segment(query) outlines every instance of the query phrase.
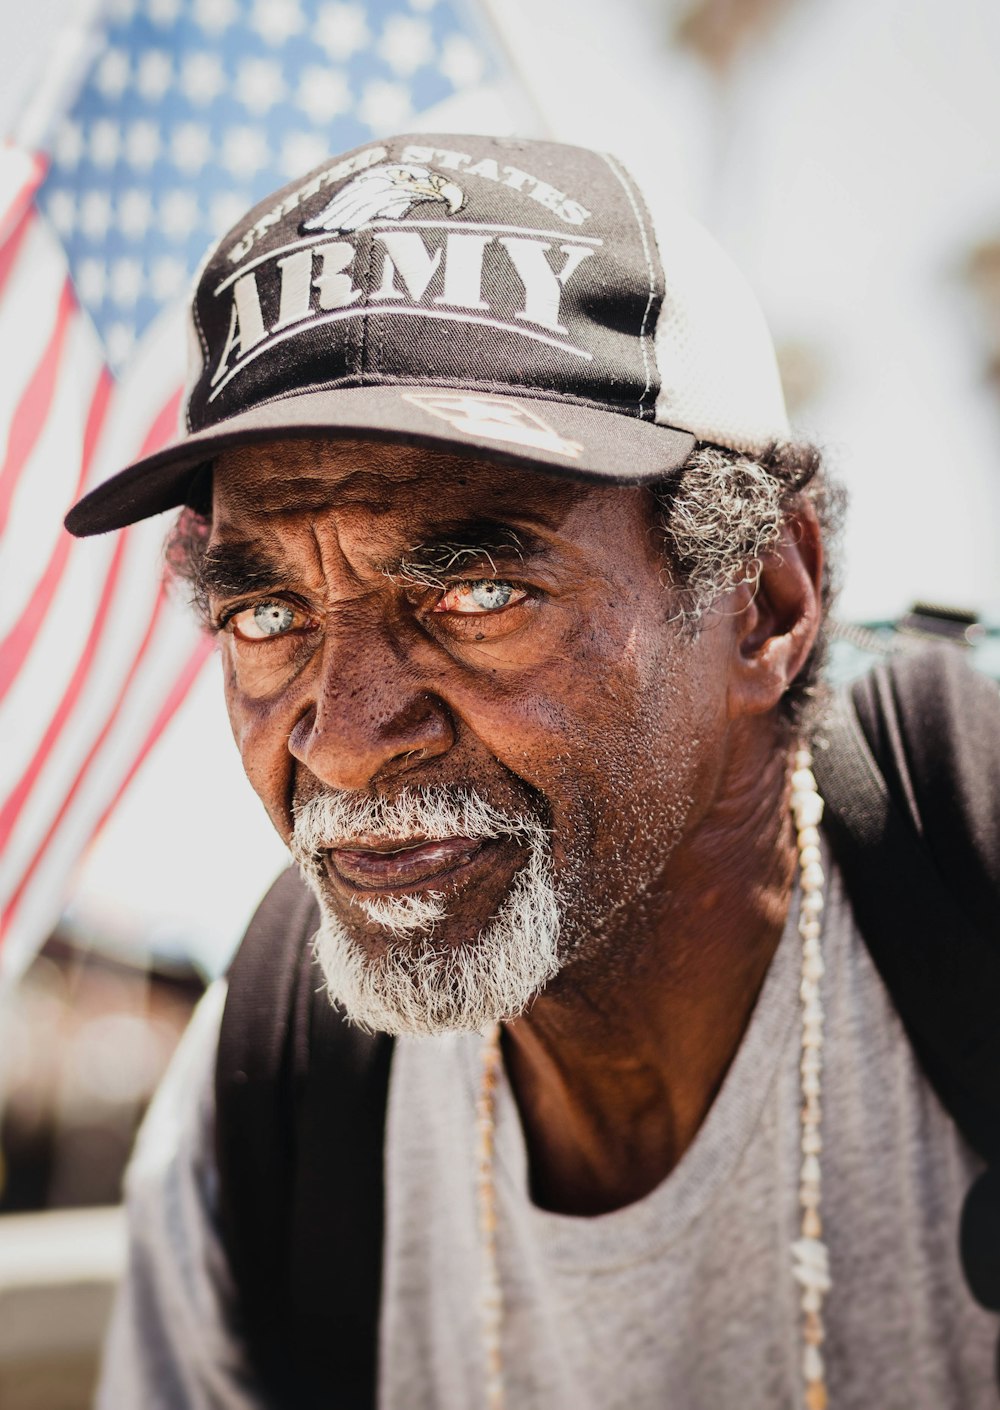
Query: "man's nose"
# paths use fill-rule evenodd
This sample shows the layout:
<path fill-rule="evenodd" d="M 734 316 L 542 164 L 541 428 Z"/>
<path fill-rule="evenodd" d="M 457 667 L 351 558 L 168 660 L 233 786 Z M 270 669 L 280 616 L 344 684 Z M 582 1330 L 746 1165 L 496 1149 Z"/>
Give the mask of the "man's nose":
<path fill-rule="evenodd" d="M 355 633 L 330 632 L 324 648 L 321 678 L 314 701 L 294 725 L 289 737 L 290 754 L 331 789 L 360 790 L 397 777 L 427 760 L 444 755 L 456 740 L 452 713 L 411 661 L 403 645 L 386 623 Z"/>

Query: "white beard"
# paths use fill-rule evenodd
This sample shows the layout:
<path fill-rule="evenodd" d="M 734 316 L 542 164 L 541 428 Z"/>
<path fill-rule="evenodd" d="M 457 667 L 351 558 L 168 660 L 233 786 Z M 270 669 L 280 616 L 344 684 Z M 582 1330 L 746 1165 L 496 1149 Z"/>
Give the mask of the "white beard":
<path fill-rule="evenodd" d="M 559 969 L 560 908 L 552 877 L 547 833 L 534 819 L 504 815 L 474 792 L 430 788 L 404 790 L 394 802 L 346 800 L 343 795 L 325 794 L 296 809 L 293 854 L 319 902 L 322 921 L 313 943 L 331 1000 L 343 1006 L 351 1020 L 364 1029 L 395 1034 L 437 1034 L 449 1031 L 475 1031 L 519 1015 Z M 447 914 L 445 896 L 435 892 L 360 902 L 369 921 L 383 928 L 389 939 L 378 957 L 353 938 L 329 905 L 323 887 L 319 848 L 364 835 L 398 839 L 415 834 L 428 839 L 517 837 L 529 845 L 529 859 L 515 877 L 499 909 L 482 930 L 462 943 L 435 944 L 434 931 Z"/>

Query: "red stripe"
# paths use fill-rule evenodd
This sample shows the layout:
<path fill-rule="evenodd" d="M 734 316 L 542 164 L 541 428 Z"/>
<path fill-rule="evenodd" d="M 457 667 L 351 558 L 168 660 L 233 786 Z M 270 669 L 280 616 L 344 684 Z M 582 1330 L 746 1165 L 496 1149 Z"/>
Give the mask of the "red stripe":
<path fill-rule="evenodd" d="M 200 670 L 213 651 L 214 641 L 211 637 L 203 636 L 185 663 L 154 722 L 113 798 L 100 817 L 87 844 L 93 841 L 104 827 L 148 755 L 166 728 L 193 684 Z"/>
<path fill-rule="evenodd" d="M 62 577 L 73 541 L 66 531 L 61 531 L 47 565 L 20 618 L 0 642 L 0 702 L 4 698 L 14 681 L 45 619 Z M 89 410 L 83 440 L 80 472 L 73 496 L 73 501 L 79 496 L 87 479 L 94 450 L 108 407 L 113 381 L 106 369 L 102 369 Z"/>
<path fill-rule="evenodd" d="M 147 455 L 152 454 L 170 441 L 175 433 L 177 426 L 179 407 L 183 392 L 183 388 L 178 388 L 170 396 L 154 420 L 135 459 L 141 459 Z"/>
<path fill-rule="evenodd" d="M 0 241 L 5 241 L 14 235 L 14 227 L 24 219 L 30 203 L 48 171 L 48 159 L 37 153 L 20 153 L 27 158 L 30 169 L 17 192 L 0 214 Z"/>
<path fill-rule="evenodd" d="M 22 217 L 18 226 L 4 242 L 0 251 L 0 297 L 4 292 L 7 281 L 33 223 L 31 219 Z"/>
<path fill-rule="evenodd" d="M 47 346 L 16 409 L 11 424 L 6 461 L 0 474 L 0 536 L 5 528 L 12 499 L 19 477 L 50 411 L 57 381 L 57 375 L 75 302 L 70 282 L 66 279 L 60 296 L 54 327 Z"/>
<path fill-rule="evenodd" d="M 159 597 L 147 632 L 140 646 L 115 705 L 97 739 L 92 746 L 78 772 L 73 784 L 11 897 L 0 919 L 0 941 L 8 931 L 29 884 L 111 730 L 139 666 L 152 638 L 155 621 L 164 600 L 162 592 Z M 202 637 L 182 668 L 110 802 L 104 809 L 90 835 L 86 846 L 97 836 L 185 697 L 214 644 L 211 638 Z"/>
<path fill-rule="evenodd" d="M 124 559 L 127 534 L 122 534 L 115 548 L 88 636 L 70 679 L 29 764 L 8 796 L 0 813 L 0 853 L 4 849 L 26 800 L 62 730 L 76 705 L 86 683 L 101 641 L 105 624 L 113 603 Z"/>

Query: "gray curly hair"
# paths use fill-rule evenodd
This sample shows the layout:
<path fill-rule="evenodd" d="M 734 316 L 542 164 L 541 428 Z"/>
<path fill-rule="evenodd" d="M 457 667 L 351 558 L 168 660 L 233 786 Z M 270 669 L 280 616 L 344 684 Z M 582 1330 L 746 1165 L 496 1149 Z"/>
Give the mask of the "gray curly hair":
<path fill-rule="evenodd" d="M 817 514 L 825 547 L 822 593 L 823 625 L 809 658 L 782 700 L 784 716 L 802 728 L 821 696 L 820 681 L 827 648 L 827 621 L 838 583 L 838 545 L 845 504 L 844 488 L 828 474 L 818 448 L 805 443 L 778 443 L 754 457 L 701 441 L 681 467 L 650 487 L 655 507 L 655 530 L 661 537 L 665 561 L 665 579 L 675 605 L 674 615 L 692 635 L 697 634 L 714 603 L 741 582 L 757 583 L 765 556 L 776 547 L 788 516 L 808 500 Z M 164 547 L 168 575 L 186 588 L 193 608 L 206 626 L 210 620 L 202 568 L 210 531 L 210 485 L 206 475 L 189 505 L 179 515 Z"/>
<path fill-rule="evenodd" d="M 782 699 L 783 714 L 802 729 L 822 698 L 820 684 L 828 647 L 828 621 L 839 583 L 839 545 L 846 501 L 845 491 L 824 466 L 820 450 L 807 443 L 783 442 L 754 457 L 708 443 L 699 443 L 681 468 L 653 486 L 657 530 L 661 534 L 669 578 L 677 604 L 676 616 L 695 635 L 715 602 L 744 581 L 757 585 L 765 556 L 775 549 L 788 517 L 808 501 L 818 518 L 825 551 L 821 594 L 822 624 L 810 656 Z"/>

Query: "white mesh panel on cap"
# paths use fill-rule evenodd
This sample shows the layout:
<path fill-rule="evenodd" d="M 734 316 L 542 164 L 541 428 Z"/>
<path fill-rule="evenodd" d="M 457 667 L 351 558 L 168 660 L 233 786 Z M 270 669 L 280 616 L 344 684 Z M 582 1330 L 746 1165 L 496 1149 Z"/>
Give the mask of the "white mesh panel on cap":
<path fill-rule="evenodd" d="M 758 301 L 741 273 L 705 229 L 681 211 L 664 217 L 654 207 L 654 228 L 665 276 L 665 296 L 655 332 L 655 349 L 662 388 L 656 402 L 656 421 L 737 450 L 758 454 L 775 440 L 787 439 L 790 433 L 773 343 Z"/>

